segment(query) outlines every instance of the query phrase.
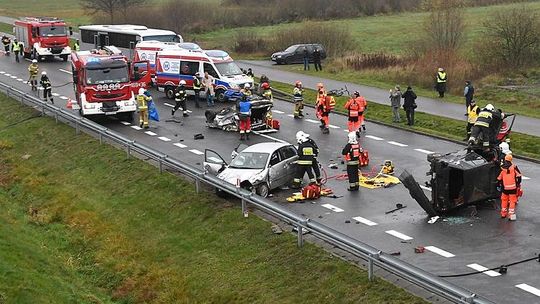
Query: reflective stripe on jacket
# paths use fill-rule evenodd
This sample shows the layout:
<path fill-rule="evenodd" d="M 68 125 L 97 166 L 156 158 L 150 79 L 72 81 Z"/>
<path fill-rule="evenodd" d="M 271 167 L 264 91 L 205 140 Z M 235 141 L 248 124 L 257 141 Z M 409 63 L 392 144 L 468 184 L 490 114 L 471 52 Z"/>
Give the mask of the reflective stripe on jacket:
<path fill-rule="evenodd" d="M 474 125 L 476 126 L 480 126 L 489 128 L 490 124 L 492 120 L 493 115 L 491 111 L 487 110 L 482 110 L 478 115 L 478 116 Z"/>
<path fill-rule="evenodd" d="M 515 190 L 517 187 L 517 178 L 522 176 L 521 175 L 521 174 L 515 165 L 512 164 L 509 168 L 505 169 L 506 168 L 501 168 L 501 171 L 497 179 L 502 182 L 504 190 Z"/>
<path fill-rule="evenodd" d="M 139 94 L 141 95 L 137 95 L 137 101 L 139 110 L 144 110 L 148 108 L 148 102 L 149 98 L 145 95 L 143 94 Z"/>
<path fill-rule="evenodd" d="M 480 108 L 476 105 L 472 106 L 473 105 L 469 105 L 467 113 L 468 113 L 468 123 L 474 124 L 476 121 L 478 117 L 478 108 Z"/>
<path fill-rule="evenodd" d="M 359 163 L 360 152 L 360 148 L 359 144 L 347 144 L 343 152 L 344 157 L 347 164 L 348 165 L 358 165 Z"/>

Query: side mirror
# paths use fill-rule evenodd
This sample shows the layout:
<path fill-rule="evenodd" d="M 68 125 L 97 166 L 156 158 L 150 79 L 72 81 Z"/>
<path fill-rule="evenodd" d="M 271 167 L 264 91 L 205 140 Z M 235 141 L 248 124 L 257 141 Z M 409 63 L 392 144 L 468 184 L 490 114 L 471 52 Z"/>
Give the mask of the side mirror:
<path fill-rule="evenodd" d="M 72 36 L 73 34 L 73 29 L 70 25 L 69 30 L 69 35 Z"/>
<path fill-rule="evenodd" d="M 233 159 L 237 157 L 239 153 L 237 152 L 237 148 L 236 148 L 232 151 L 231 155 L 231 159 Z"/>

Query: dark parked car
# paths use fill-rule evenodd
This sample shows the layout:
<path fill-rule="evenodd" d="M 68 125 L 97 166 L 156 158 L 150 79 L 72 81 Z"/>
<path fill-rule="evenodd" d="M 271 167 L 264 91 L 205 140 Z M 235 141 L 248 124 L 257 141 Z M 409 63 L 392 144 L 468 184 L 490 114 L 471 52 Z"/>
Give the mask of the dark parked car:
<path fill-rule="evenodd" d="M 304 54 L 304 50 L 307 49 L 309 56 L 309 61 L 313 63 L 313 53 L 315 49 L 319 50 L 321 55 L 321 59 L 326 59 L 326 52 L 324 48 L 321 44 L 296 44 L 298 45 L 293 45 L 289 47 L 285 50 L 281 52 L 277 52 L 271 55 L 271 60 L 277 62 L 275 63 L 280 64 L 303 63 Z"/>

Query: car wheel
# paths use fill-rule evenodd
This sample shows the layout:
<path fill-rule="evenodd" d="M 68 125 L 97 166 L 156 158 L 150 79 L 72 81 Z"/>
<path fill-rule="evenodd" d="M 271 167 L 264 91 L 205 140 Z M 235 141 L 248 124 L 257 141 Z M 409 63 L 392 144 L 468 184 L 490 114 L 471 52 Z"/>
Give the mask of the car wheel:
<path fill-rule="evenodd" d="M 283 62 L 284 65 L 288 65 L 290 63 L 288 59 L 284 59 Z"/>
<path fill-rule="evenodd" d="M 217 101 L 221 102 L 225 102 L 226 100 L 225 93 L 224 91 L 220 89 L 215 92 L 215 94 Z"/>
<path fill-rule="evenodd" d="M 68 55 L 62 55 L 61 57 L 64 62 L 66 62 L 68 59 Z"/>
<path fill-rule="evenodd" d="M 174 97 L 175 91 L 174 93 L 174 88 L 170 86 L 168 86 L 167 88 L 166 86 L 165 93 L 167 98 L 169 99 L 173 99 Z"/>
<path fill-rule="evenodd" d="M 259 195 L 263 197 L 268 197 L 270 191 L 269 186 L 265 183 L 258 185 L 256 189 L 256 193 Z"/>

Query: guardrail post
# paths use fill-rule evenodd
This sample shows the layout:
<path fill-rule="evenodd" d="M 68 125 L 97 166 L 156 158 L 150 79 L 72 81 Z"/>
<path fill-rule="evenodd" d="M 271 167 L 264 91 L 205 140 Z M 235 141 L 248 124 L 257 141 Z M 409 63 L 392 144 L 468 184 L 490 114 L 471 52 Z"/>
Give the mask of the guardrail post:
<path fill-rule="evenodd" d="M 56 111 L 54 114 L 55 118 L 55 122 L 58 123 L 58 114 Z"/>
<path fill-rule="evenodd" d="M 299 225 L 297 227 L 297 245 L 299 248 L 303 247 L 303 227 Z"/>
<path fill-rule="evenodd" d="M 42 115 L 45 115 L 45 107 L 42 103 L 41 109 Z M 77 133 L 78 135 L 78 132 Z"/>
<path fill-rule="evenodd" d="M 78 135 L 80 132 L 79 121 L 77 120 L 75 121 L 76 129 L 76 134 Z"/>
<path fill-rule="evenodd" d="M 471 295 L 463 299 L 466 303 L 472 303 L 470 304 L 474 303 L 474 299 L 476 296 L 476 294 L 471 294 Z"/>
<path fill-rule="evenodd" d="M 373 259 L 378 259 L 379 257 L 380 252 L 376 253 L 378 254 L 369 254 L 368 263 L 368 279 L 369 281 L 373 281 L 375 279 L 374 274 L 374 264 Z"/>
<path fill-rule="evenodd" d="M 103 137 L 101 131 L 99 134 L 99 138 L 100 146 L 103 142 Z"/>
<path fill-rule="evenodd" d="M 159 157 L 159 172 L 162 173 L 163 173 L 163 164 L 162 159 L 163 158 Z"/>
<path fill-rule="evenodd" d="M 127 149 L 126 152 L 127 154 L 126 156 L 129 160 L 131 153 L 131 147 L 128 143 L 127 145 Z"/>
<path fill-rule="evenodd" d="M 242 197 L 241 204 L 242 208 L 242 212 L 243 216 L 247 218 L 249 214 L 248 213 L 246 200 L 243 198 Z"/>
<path fill-rule="evenodd" d="M 195 187 L 196 193 L 200 193 L 200 180 L 198 176 L 195 179 Z"/>

